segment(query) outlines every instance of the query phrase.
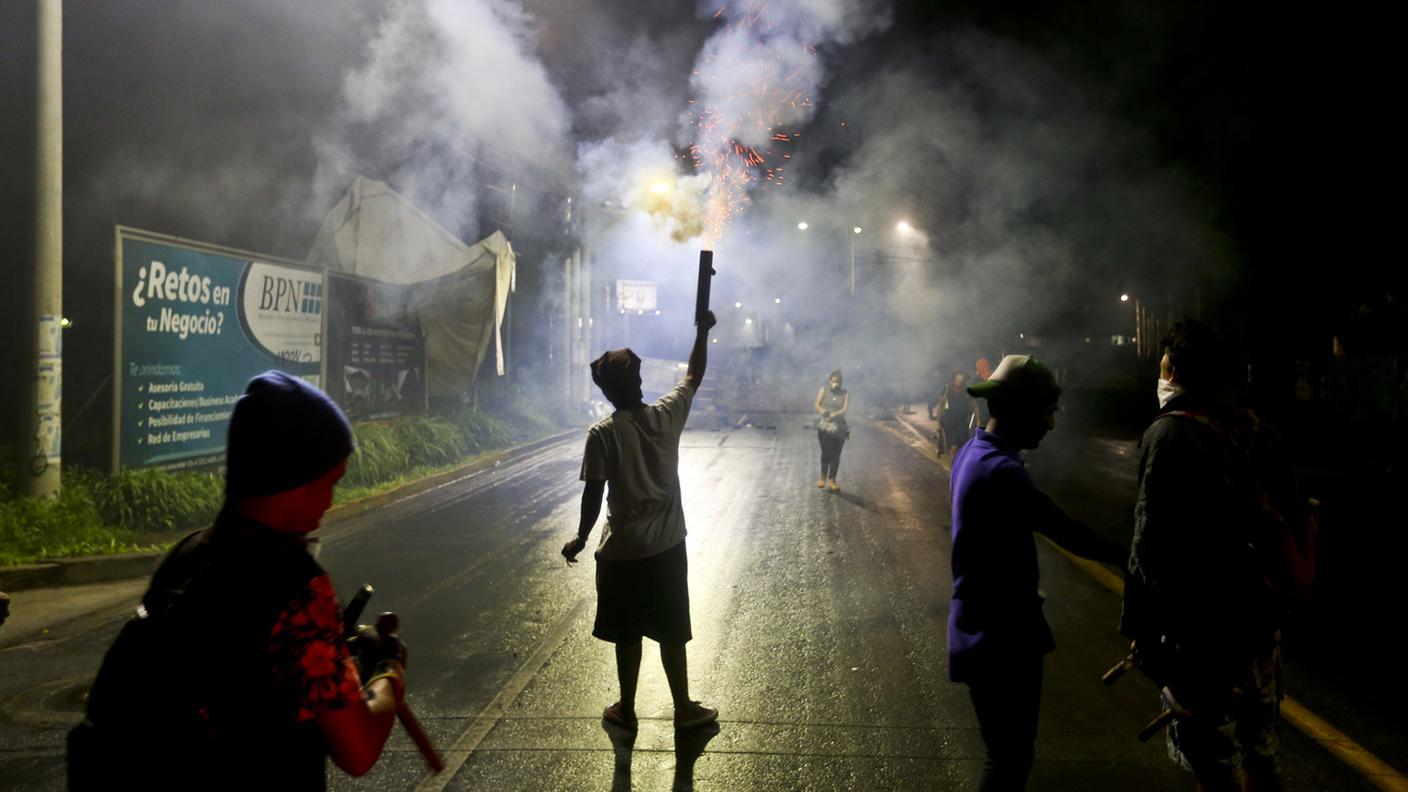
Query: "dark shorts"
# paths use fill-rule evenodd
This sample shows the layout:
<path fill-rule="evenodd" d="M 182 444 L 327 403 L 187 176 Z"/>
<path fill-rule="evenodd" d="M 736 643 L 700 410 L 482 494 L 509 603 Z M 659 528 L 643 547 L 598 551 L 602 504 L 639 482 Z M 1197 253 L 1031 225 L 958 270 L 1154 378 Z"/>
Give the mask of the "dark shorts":
<path fill-rule="evenodd" d="M 596 581 L 598 600 L 593 636 L 605 641 L 625 644 L 638 643 L 643 636 L 664 644 L 684 644 L 692 638 L 687 580 L 687 558 L 685 542 L 681 541 L 674 547 L 662 553 L 642 559 L 622 560 L 597 559 Z"/>

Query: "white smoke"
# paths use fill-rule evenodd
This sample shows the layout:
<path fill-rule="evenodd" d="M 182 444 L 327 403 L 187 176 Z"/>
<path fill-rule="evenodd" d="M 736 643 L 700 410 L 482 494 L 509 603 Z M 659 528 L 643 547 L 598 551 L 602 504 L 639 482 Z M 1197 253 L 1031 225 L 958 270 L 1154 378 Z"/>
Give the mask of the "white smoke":
<path fill-rule="evenodd" d="M 535 54 L 534 22 L 517 3 L 504 0 L 397 0 L 387 8 L 368 47 L 366 61 L 344 77 L 341 119 L 314 140 L 320 157 L 314 188 L 322 207 L 330 206 L 359 172 L 387 180 L 407 198 L 465 238 L 473 238 L 478 207 L 488 185 L 505 188 L 518 181 L 550 181 L 570 164 L 569 115 L 565 104 Z"/>

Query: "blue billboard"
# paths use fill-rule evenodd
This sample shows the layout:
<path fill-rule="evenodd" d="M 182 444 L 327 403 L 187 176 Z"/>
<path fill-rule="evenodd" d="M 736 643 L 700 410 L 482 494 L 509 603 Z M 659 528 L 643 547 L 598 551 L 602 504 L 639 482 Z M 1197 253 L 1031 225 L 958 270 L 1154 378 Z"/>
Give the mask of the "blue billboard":
<path fill-rule="evenodd" d="M 115 345 L 113 469 L 147 467 L 170 469 L 211 469 L 223 463 L 229 414 L 249 379 L 266 370 L 279 369 L 320 385 L 323 361 L 323 274 L 295 263 L 118 226 L 116 243 L 117 303 Z"/>

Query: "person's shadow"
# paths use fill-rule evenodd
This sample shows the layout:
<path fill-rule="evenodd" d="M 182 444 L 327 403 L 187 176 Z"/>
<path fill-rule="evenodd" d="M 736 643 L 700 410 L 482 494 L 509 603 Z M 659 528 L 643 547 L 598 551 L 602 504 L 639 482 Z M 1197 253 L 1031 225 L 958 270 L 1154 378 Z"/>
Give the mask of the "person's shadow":
<path fill-rule="evenodd" d="M 631 792 L 631 768 L 633 749 L 637 731 L 623 728 L 603 718 L 601 724 L 612 744 L 614 755 L 614 763 L 611 792 Z"/>
<path fill-rule="evenodd" d="M 694 792 L 694 766 L 710 740 L 721 732 L 717 721 L 700 728 L 689 730 L 676 730 L 675 735 L 675 753 L 676 761 L 672 788 L 674 792 Z"/>
<path fill-rule="evenodd" d="M 676 792 L 693 792 L 693 777 L 695 765 L 710 740 L 720 733 L 720 725 L 716 722 L 700 728 L 689 730 L 675 730 L 675 765 L 672 789 Z M 623 728 L 603 719 L 602 726 L 613 746 L 614 762 L 611 792 L 632 792 L 632 757 L 637 732 Z"/>

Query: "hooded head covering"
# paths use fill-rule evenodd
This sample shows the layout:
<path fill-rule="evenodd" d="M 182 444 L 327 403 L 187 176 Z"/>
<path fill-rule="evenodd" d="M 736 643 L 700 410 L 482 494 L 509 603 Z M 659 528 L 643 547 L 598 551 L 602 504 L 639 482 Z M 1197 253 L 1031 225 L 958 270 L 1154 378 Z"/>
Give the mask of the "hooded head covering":
<path fill-rule="evenodd" d="M 641 382 L 641 359 L 629 348 L 608 351 L 592 362 L 591 369 L 593 381 L 613 403 L 630 398 L 634 395 L 639 398 Z"/>

